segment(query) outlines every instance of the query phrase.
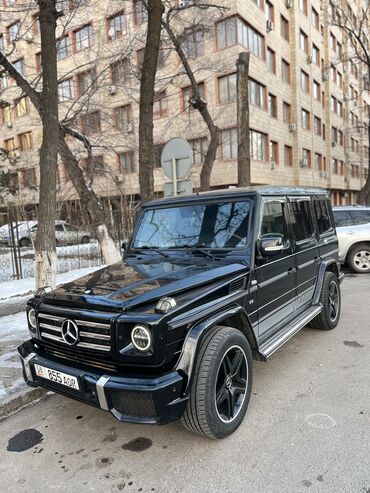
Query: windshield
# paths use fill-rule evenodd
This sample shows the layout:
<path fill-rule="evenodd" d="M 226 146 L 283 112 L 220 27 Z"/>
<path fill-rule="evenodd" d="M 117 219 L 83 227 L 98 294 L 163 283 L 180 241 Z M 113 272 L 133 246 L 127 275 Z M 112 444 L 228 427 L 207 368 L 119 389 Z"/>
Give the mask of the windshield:
<path fill-rule="evenodd" d="M 133 248 L 189 248 L 193 247 L 214 248 L 242 248 L 247 246 L 249 216 L 251 205 L 250 201 L 236 202 L 230 202 L 203 204 L 196 204 L 149 210 L 145 211 L 136 235 L 132 244 Z"/>

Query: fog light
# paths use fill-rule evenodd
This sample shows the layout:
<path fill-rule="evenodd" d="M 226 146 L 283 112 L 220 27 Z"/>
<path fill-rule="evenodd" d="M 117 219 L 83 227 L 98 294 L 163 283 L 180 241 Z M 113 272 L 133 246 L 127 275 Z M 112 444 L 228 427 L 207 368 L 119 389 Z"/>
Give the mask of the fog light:
<path fill-rule="evenodd" d="M 132 343 L 136 349 L 143 352 L 147 351 L 151 348 L 152 342 L 152 338 L 150 330 L 147 327 L 138 325 L 133 328 L 131 333 L 131 337 Z"/>
<path fill-rule="evenodd" d="M 35 309 L 31 308 L 28 313 L 27 318 L 28 316 L 28 321 L 30 325 L 33 330 L 31 331 L 35 332 L 36 330 L 37 325 Z"/>

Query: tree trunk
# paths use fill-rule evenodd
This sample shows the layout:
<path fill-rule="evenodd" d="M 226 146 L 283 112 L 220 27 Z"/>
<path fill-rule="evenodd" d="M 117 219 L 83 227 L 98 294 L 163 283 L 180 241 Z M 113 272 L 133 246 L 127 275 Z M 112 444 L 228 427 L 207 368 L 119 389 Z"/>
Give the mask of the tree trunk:
<path fill-rule="evenodd" d="M 172 29 L 168 19 L 163 24 L 173 44 L 191 84 L 192 94 L 192 99 L 191 103 L 193 107 L 199 111 L 209 131 L 210 137 L 210 141 L 203 164 L 200 176 L 200 191 L 208 191 L 210 188 L 210 182 L 211 174 L 216 155 L 219 142 L 220 130 L 214 122 L 208 109 L 207 104 L 202 98 L 199 89 L 198 85 L 193 72 L 179 40 Z"/>
<path fill-rule="evenodd" d="M 251 186 L 251 169 L 249 123 L 249 89 L 248 85 L 249 75 L 249 70 L 250 52 L 244 52 L 239 54 L 237 62 L 237 109 L 238 131 L 238 186 L 242 187 Z"/>
<path fill-rule="evenodd" d="M 357 199 L 357 203 L 362 205 L 366 205 L 370 204 L 370 117 L 369 117 L 367 129 L 368 129 L 368 171 L 366 183 L 359 193 Z M 369 81 L 370 79 L 370 73 L 369 75 Z"/>
<path fill-rule="evenodd" d="M 88 214 L 100 245 L 105 265 L 109 265 L 121 261 L 121 256 L 110 234 L 106 225 L 106 221 L 104 209 L 93 189 L 89 188 L 86 183 L 81 169 L 78 164 L 77 160 L 65 140 L 64 132 L 60 129 L 59 138 L 59 153 L 63 162 L 65 165 L 72 182 L 80 198 L 81 202 L 85 208 Z"/>
<path fill-rule="evenodd" d="M 148 0 L 148 19 L 146 45 L 145 44 L 143 63 L 141 69 L 140 104 L 139 127 L 139 177 L 141 202 L 144 203 L 153 198 L 154 192 L 154 178 L 153 174 L 154 164 L 153 119 L 153 105 L 155 86 L 155 80 L 157 68 L 157 62 L 160 46 L 161 24 L 164 7 L 161 0 Z"/>
<path fill-rule="evenodd" d="M 36 288 L 43 286 L 50 286 L 54 288 L 56 284 L 56 265 L 57 264 L 55 234 L 56 196 L 57 162 L 59 125 L 58 114 L 57 72 L 56 53 L 56 38 L 55 34 L 57 14 L 54 0 L 39 0 L 40 16 L 40 25 L 43 75 L 43 87 L 41 96 L 42 104 L 42 111 L 41 115 L 43 127 L 43 138 L 40 153 L 40 186 L 38 223 L 35 247 L 36 270 L 35 277 Z"/>

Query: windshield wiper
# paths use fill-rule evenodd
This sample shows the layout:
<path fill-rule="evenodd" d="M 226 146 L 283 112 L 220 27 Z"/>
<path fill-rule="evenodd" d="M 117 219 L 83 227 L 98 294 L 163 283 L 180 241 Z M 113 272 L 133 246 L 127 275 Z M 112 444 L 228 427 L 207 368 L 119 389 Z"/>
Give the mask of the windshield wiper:
<path fill-rule="evenodd" d="M 190 249 L 194 251 L 196 251 L 203 254 L 210 258 L 215 259 L 215 258 L 216 257 L 206 250 L 196 245 L 192 245 L 187 244 L 183 245 L 179 246 L 181 247 L 172 247 L 170 248 L 177 249 L 175 248 L 182 249 Z"/>
<path fill-rule="evenodd" d="M 162 251 L 157 247 L 145 246 L 143 246 L 139 248 L 135 248 L 134 251 L 141 250 L 143 250 L 152 251 L 161 255 L 167 258 L 169 258 L 169 255 L 166 253 Z"/>

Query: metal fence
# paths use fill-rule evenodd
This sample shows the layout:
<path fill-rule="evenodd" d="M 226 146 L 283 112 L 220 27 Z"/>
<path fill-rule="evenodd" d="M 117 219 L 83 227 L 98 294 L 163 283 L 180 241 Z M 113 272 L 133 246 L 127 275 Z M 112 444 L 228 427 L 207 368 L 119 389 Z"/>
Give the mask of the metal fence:
<path fill-rule="evenodd" d="M 35 277 L 35 254 L 32 247 L 6 246 L 0 246 L 0 283 L 13 280 L 31 278 Z M 102 265 L 102 258 L 99 244 L 96 240 L 92 240 L 88 243 L 62 246 L 57 246 L 57 273 L 59 274 L 78 269 L 94 267 Z"/>

